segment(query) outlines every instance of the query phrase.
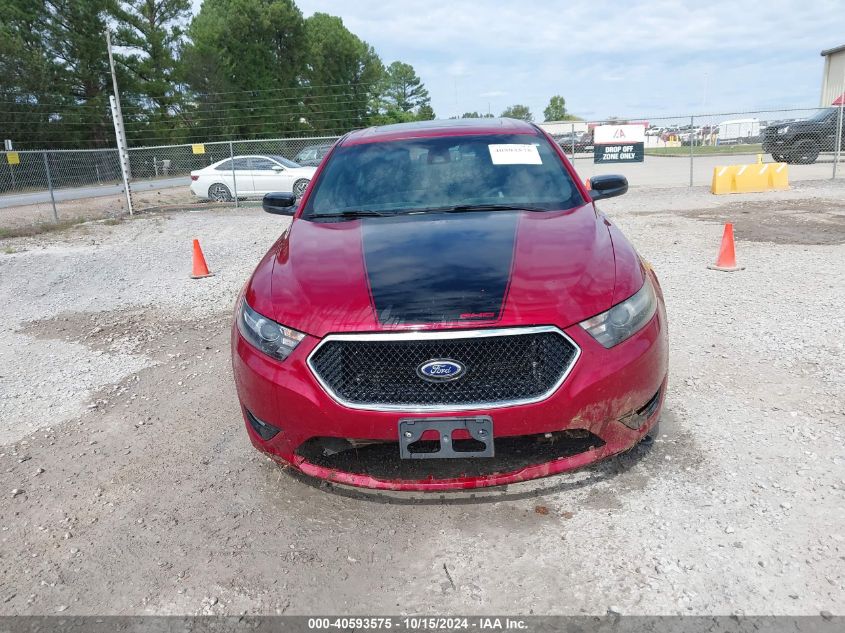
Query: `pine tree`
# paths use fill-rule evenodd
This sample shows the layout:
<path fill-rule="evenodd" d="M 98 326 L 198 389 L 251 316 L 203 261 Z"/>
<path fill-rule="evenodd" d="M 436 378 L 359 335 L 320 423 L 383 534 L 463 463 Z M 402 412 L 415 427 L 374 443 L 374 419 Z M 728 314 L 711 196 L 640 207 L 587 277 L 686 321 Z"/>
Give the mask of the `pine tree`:
<path fill-rule="evenodd" d="M 372 47 L 345 28 L 340 18 L 323 13 L 316 13 L 305 21 L 307 49 L 304 85 L 308 88 L 305 99 L 308 121 L 314 130 L 321 133 L 341 133 L 366 124 L 371 96 L 385 73 L 382 63 Z"/>
<path fill-rule="evenodd" d="M 124 113 L 128 139 L 145 135 L 147 140 L 162 141 L 173 138 L 174 119 L 179 113 L 182 99 L 176 77 L 178 51 L 184 36 L 183 26 L 190 15 L 191 5 L 190 0 L 121 0 L 117 8 L 118 26 L 114 40 L 114 45 L 128 48 L 128 53 L 115 54 L 117 63 L 125 68 L 132 81 L 132 92 L 128 88 L 121 91 L 124 99 L 134 101 L 137 105 L 134 115 Z"/>
<path fill-rule="evenodd" d="M 184 78 L 194 92 L 195 114 L 186 113 L 193 127 L 207 138 L 236 137 L 278 134 L 302 129 L 301 115 L 304 107 L 300 87 L 305 68 L 306 34 L 302 14 L 292 0 L 205 0 L 188 28 L 189 42 L 184 49 L 182 63 Z"/>

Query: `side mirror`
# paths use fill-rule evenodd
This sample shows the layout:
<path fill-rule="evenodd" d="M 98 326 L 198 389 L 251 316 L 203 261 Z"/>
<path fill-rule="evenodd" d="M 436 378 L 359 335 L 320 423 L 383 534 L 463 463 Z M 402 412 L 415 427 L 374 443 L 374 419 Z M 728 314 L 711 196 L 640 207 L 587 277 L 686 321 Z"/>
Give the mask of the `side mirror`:
<path fill-rule="evenodd" d="M 277 173 L 284 171 L 284 169 L 282 166 L 278 165 L 273 165 L 272 170 Z"/>
<path fill-rule="evenodd" d="M 590 193 L 593 201 L 620 196 L 627 192 L 628 188 L 628 182 L 625 176 L 619 175 L 600 175 L 590 178 L 591 188 Z"/>
<path fill-rule="evenodd" d="M 264 196 L 262 202 L 263 211 L 273 214 L 293 216 L 295 212 L 296 197 L 293 193 L 277 192 L 271 192 Z"/>

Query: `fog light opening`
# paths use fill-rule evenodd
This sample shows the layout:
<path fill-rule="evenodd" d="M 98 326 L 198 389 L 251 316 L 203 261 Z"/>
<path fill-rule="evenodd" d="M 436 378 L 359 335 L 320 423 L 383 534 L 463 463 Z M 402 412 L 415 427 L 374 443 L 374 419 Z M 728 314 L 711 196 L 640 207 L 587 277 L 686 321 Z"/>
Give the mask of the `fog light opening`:
<path fill-rule="evenodd" d="M 630 412 L 620 417 L 618 421 L 627 427 L 633 430 L 639 430 L 657 410 L 660 402 L 661 391 L 659 391 L 651 397 L 647 403 L 635 411 Z"/>
<path fill-rule="evenodd" d="M 282 431 L 282 430 L 261 420 L 256 417 L 248 410 L 244 409 L 249 423 L 252 428 L 259 436 L 263 441 L 268 441 Z"/>

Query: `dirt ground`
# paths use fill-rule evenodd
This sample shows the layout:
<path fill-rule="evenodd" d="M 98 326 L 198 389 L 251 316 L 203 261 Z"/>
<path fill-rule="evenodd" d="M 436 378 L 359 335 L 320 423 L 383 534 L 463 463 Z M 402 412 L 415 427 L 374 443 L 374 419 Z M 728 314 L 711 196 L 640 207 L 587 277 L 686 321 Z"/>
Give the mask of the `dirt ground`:
<path fill-rule="evenodd" d="M 60 222 L 69 223 L 108 218 L 122 218 L 128 214 L 125 193 L 68 200 L 60 200 L 56 202 L 56 213 Z M 134 208 L 140 211 L 180 205 L 198 207 L 208 204 L 194 197 L 187 187 L 170 187 L 161 189 L 134 191 L 132 197 Z M 3 230 L 14 230 L 41 224 L 49 224 L 53 222 L 53 208 L 49 202 L 19 206 L 0 207 L 0 238 Z"/>
<path fill-rule="evenodd" d="M 381 494 L 317 483 L 279 468 L 252 449 L 242 425 L 231 376 L 228 330 L 236 292 L 288 220 L 252 209 L 208 209 L 145 215 L 116 224 L 88 223 L 61 232 L 0 242 L 0 614 L 182 614 L 439 613 L 604 614 L 610 608 L 626 614 L 845 614 L 845 265 L 845 183 L 818 182 L 773 194 L 715 197 L 700 189 L 637 190 L 602 205 L 660 273 L 670 321 L 670 388 L 657 442 L 579 472 L 471 494 Z M 736 224 L 738 258 L 747 270 L 728 274 L 710 270 L 726 219 Z M 200 238 L 214 278 L 189 280 L 190 239 Z"/>

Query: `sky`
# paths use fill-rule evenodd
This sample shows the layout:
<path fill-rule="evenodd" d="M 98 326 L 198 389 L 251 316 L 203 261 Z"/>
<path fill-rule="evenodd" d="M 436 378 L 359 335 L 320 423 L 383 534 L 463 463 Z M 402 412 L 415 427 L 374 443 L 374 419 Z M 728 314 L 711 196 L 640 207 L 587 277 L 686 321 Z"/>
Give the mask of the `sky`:
<path fill-rule="evenodd" d="M 652 118 L 705 113 L 725 113 L 792 107 L 813 107 L 819 104 L 823 66 L 822 50 L 845 44 L 845 7 L 842 0 L 767 0 L 761 3 L 738 0 L 684 1 L 536 0 L 356 0 L 352 1 L 296 0 L 305 17 L 319 11 L 341 16 L 347 28 L 372 45 L 386 64 L 397 59 L 412 64 L 428 89 L 438 119 L 473 111 L 497 115 L 514 103 L 527 104 L 538 121 L 552 94 L 564 95 L 568 111 L 587 119 L 612 116 Z"/>

